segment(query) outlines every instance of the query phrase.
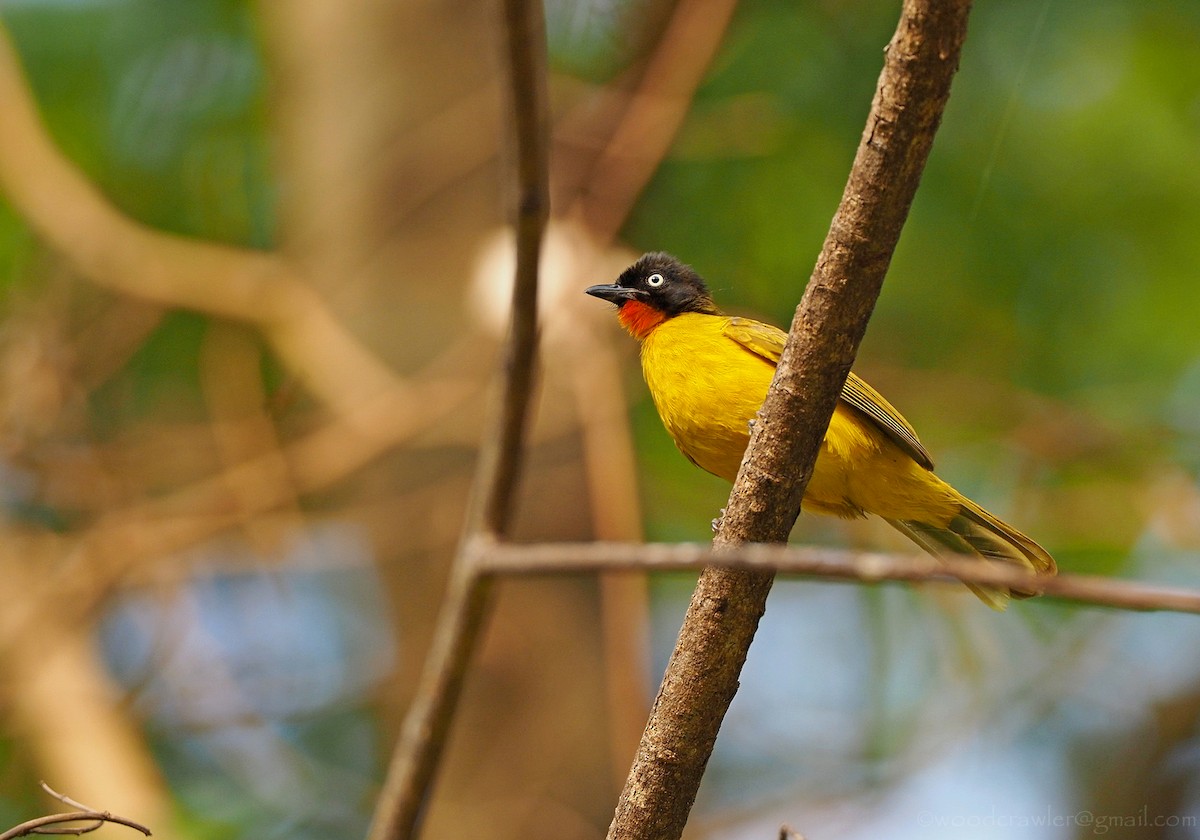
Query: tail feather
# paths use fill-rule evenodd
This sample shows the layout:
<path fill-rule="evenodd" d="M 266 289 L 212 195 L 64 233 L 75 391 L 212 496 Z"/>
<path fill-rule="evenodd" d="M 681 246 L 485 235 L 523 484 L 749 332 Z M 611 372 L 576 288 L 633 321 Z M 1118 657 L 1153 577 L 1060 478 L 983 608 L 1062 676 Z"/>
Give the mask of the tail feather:
<path fill-rule="evenodd" d="M 1012 563 L 1040 574 L 1053 575 L 1058 570 L 1052 556 L 1030 538 L 966 498 L 962 498 L 960 512 L 943 526 L 912 520 L 886 519 L 890 524 L 910 538 L 924 550 L 936 556 L 953 555 L 975 556 L 985 560 Z M 1004 611 L 1010 598 L 1026 598 L 1038 594 L 1032 591 L 994 587 L 965 583 L 968 588 L 991 608 Z"/>

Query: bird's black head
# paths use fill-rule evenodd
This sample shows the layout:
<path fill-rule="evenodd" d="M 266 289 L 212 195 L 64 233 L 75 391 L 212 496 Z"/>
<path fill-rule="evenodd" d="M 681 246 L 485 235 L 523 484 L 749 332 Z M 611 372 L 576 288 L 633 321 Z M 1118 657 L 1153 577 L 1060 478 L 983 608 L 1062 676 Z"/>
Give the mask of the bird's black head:
<path fill-rule="evenodd" d="M 593 286 L 586 289 L 586 293 L 614 303 L 623 309 L 627 303 L 636 302 L 653 308 L 668 318 L 687 312 L 720 314 L 705 283 L 693 269 L 670 255 L 662 252 L 652 252 L 644 255 L 620 275 L 616 283 Z"/>

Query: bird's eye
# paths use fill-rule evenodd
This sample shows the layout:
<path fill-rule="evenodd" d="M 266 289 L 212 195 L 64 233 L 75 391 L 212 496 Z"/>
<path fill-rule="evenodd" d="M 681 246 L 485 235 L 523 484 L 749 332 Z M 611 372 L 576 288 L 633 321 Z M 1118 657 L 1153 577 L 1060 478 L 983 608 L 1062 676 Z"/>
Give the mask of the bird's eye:
<path fill-rule="evenodd" d="M 660 273 L 655 273 L 646 278 L 646 283 L 649 287 L 654 288 L 660 287 L 664 284 L 665 280 L 664 276 Z"/>

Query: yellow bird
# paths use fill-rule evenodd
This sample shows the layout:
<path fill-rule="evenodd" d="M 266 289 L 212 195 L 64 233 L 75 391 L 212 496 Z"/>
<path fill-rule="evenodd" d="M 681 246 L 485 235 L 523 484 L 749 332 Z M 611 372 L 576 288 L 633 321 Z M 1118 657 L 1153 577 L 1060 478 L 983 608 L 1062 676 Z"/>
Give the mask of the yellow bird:
<path fill-rule="evenodd" d="M 615 303 L 620 324 L 641 343 L 642 371 L 661 419 L 680 450 L 697 467 L 733 482 L 749 440 L 750 424 L 764 400 L 786 340 L 783 330 L 746 318 L 726 316 L 717 308 L 705 283 L 694 270 L 666 253 L 647 253 L 621 274 L 616 283 L 591 286 L 585 293 Z M 1036 542 L 971 501 L 935 475 L 930 456 L 905 418 L 865 381 L 850 373 L 834 412 L 803 500 L 804 509 L 849 518 L 878 515 L 933 555 L 964 555 L 1009 562 L 1048 576 L 1056 572 L 1055 560 Z M 966 584 L 990 607 L 1004 609 L 1010 597 L 1028 597 L 1035 593 Z"/>

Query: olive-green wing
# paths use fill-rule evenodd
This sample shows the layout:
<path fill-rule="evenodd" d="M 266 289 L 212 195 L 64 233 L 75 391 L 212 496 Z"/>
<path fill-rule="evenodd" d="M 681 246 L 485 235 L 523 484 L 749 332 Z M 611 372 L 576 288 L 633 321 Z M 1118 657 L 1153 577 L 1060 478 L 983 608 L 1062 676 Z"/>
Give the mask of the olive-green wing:
<path fill-rule="evenodd" d="M 787 336 L 785 332 L 773 326 L 750 319 L 738 317 L 730 317 L 724 331 L 725 335 L 773 364 L 777 364 L 782 353 Z"/>
<path fill-rule="evenodd" d="M 932 459 L 919 440 L 911 424 L 879 393 L 854 373 L 850 371 L 840 397 L 845 403 L 861 412 L 872 421 L 919 464 L 928 469 L 933 469 Z M 724 331 L 725 335 L 773 364 L 778 362 L 788 335 L 776 327 L 746 318 L 731 317 Z"/>
<path fill-rule="evenodd" d="M 915 431 L 905 418 L 879 393 L 851 371 L 841 393 L 842 400 L 866 415 L 882 429 L 921 466 L 929 470 L 934 468 L 932 458 L 919 440 Z"/>

